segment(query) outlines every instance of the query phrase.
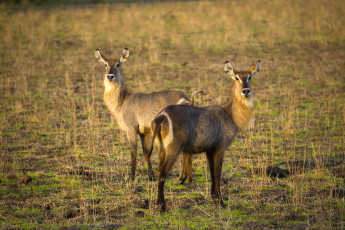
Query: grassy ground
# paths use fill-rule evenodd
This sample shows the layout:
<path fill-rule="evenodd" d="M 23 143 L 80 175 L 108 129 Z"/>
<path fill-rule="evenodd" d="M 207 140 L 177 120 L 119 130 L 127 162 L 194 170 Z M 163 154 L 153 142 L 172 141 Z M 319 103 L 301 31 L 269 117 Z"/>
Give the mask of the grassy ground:
<path fill-rule="evenodd" d="M 329 0 L 254 1 L 171 2 L 159 3 L 73 6 L 11 10 L 2 7 L 0 13 L 0 132 L 0 228 L 8 229 L 55 228 L 69 229 L 90 228 L 110 229 L 115 228 L 166 228 L 215 229 L 219 228 L 304 229 L 343 229 L 345 225 L 344 183 L 345 169 L 345 79 L 343 71 L 345 66 L 345 1 Z M 243 69 L 254 65 L 259 58 L 262 62 L 262 71 L 253 78 L 253 87 L 256 119 L 253 130 L 241 134 L 228 150 L 223 167 L 221 189 L 227 208 L 221 208 L 213 204 L 209 196 L 210 182 L 205 156 L 201 154 L 195 157 L 193 168 L 194 182 L 181 186 L 177 179 L 181 163 L 176 164 L 166 184 L 167 212 L 161 214 L 154 205 L 157 191 L 156 182 L 147 181 L 145 160 L 140 154 L 136 181 L 129 180 L 130 166 L 130 152 L 124 136 L 103 104 L 103 66 L 94 59 L 94 49 L 99 48 L 105 55 L 118 57 L 124 47 L 128 47 L 132 55 L 123 67 L 127 85 L 134 90 L 151 91 L 166 89 L 178 89 L 190 94 L 193 90 L 202 89 L 207 93 L 197 98 L 196 105 L 217 104 L 226 100 L 231 81 L 222 71 L 224 61 L 230 60 L 236 68 Z M 153 158 L 156 172 L 158 153 L 154 153 Z"/>

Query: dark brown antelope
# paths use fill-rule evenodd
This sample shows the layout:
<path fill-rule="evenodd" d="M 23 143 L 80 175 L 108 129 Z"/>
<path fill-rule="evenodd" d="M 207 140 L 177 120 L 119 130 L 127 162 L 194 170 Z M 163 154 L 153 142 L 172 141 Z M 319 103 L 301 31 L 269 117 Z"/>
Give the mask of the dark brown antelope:
<path fill-rule="evenodd" d="M 105 65 L 104 85 L 105 89 L 104 94 L 104 101 L 107 107 L 115 118 L 121 130 L 125 131 L 130 145 L 131 157 L 131 179 L 135 178 L 137 151 L 137 135 L 139 135 L 142 144 L 144 156 L 148 154 L 148 149 L 145 148 L 145 143 L 150 144 L 151 136 L 151 122 L 159 112 L 167 106 L 173 104 L 185 104 L 192 105 L 195 94 L 202 91 L 193 92 L 191 102 L 185 94 L 179 91 L 163 91 L 150 93 L 144 92 L 132 92 L 127 89 L 125 85 L 121 65 L 129 58 L 129 50 L 125 47 L 119 59 L 115 58 L 109 59 L 102 55 L 98 49 L 95 52 L 95 56 L 99 61 Z M 152 165 L 150 159 L 148 159 L 148 175 L 151 180 L 153 176 Z"/>
<path fill-rule="evenodd" d="M 162 211 L 166 210 L 166 206 L 164 196 L 164 186 L 165 180 L 181 151 L 185 155 L 190 155 L 205 152 L 208 161 L 212 182 L 211 191 L 211 195 L 215 202 L 223 204 L 220 192 L 220 181 L 222 165 L 225 150 L 233 141 L 237 132 L 245 128 L 253 118 L 252 107 L 253 107 L 252 96 L 250 85 L 250 81 L 254 74 L 260 71 L 260 61 L 248 71 L 235 71 L 228 60 L 224 66 L 225 73 L 231 76 L 234 81 L 230 93 L 230 99 L 222 106 L 216 105 L 205 107 L 195 107 L 180 105 L 170 105 L 158 114 L 152 122 L 153 141 L 149 147 L 149 151 L 148 158 L 151 154 L 154 140 L 158 141 L 161 148 L 159 155 L 158 182 L 158 191 L 157 204 L 161 206 Z M 183 167 L 191 167 L 186 165 Z"/>

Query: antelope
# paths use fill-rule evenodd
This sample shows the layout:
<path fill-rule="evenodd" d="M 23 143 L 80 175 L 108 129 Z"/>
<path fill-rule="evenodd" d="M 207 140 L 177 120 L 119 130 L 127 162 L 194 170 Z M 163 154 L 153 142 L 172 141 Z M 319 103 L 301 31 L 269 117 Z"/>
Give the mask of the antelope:
<path fill-rule="evenodd" d="M 100 50 L 96 48 L 95 55 L 96 59 L 105 65 L 104 84 L 105 89 L 104 94 L 104 101 L 108 109 L 114 117 L 118 124 L 121 130 L 125 132 L 130 146 L 131 156 L 131 179 L 134 181 L 135 177 L 137 154 L 137 135 L 139 135 L 143 149 L 144 156 L 148 154 L 148 149 L 145 148 L 145 143 L 149 145 L 151 137 L 151 122 L 159 112 L 167 106 L 173 104 L 184 104 L 192 105 L 194 102 L 194 95 L 202 91 L 195 91 L 192 95 L 190 100 L 183 92 L 168 90 L 157 92 L 132 92 L 128 90 L 124 82 L 124 78 L 121 68 L 122 64 L 129 58 L 129 50 L 124 48 L 120 57 L 121 58 L 107 58 L 101 54 Z M 149 179 L 153 179 L 152 165 L 150 159 L 147 160 L 148 168 L 148 173 Z"/>
<path fill-rule="evenodd" d="M 248 71 L 238 71 L 233 68 L 229 61 L 226 61 L 224 65 L 224 71 L 234 80 L 230 92 L 230 97 L 228 101 L 222 105 L 215 105 L 204 107 L 194 107 L 182 105 L 170 105 L 160 112 L 152 122 L 151 127 L 153 134 L 152 140 L 147 157 L 150 157 L 153 148 L 153 144 L 156 140 L 161 147 L 159 155 L 158 180 L 158 190 L 157 203 L 162 211 L 166 211 L 166 205 L 164 197 L 164 186 L 165 180 L 180 153 L 190 157 L 194 154 L 206 152 L 212 182 L 211 189 L 211 195 L 214 201 L 223 206 L 220 190 L 220 180 L 223 160 L 225 150 L 233 141 L 237 133 L 241 130 L 245 129 L 254 116 L 252 110 L 253 106 L 252 93 L 250 86 L 250 81 L 254 74 L 260 71 L 261 65 L 260 60 Z M 186 159 L 186 164 L 191 163 Z"/>

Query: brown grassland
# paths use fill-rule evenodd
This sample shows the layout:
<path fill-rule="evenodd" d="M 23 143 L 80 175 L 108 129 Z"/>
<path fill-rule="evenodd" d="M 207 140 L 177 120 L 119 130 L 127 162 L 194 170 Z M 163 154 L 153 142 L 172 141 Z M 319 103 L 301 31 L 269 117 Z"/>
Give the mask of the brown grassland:
<path fill-rule="evenodd" d="M 345 0 L 294 0 L 290 1 L 272 0 L 234 1 L 154 2 L 150 3 L 75 5 L 48 7 L 10 8 L 0 5 L 0 200 L 0 229 L 89 229 L 138 228 L 161 229 L 345 229 L 345 75 Z M 111 117 L 103 102 L 103 81 L 104 67 L 94 59 L 94 51 L 98 47 L 105 55 L 119 57 L 124 46 L 130 49 L 130 58 L 123 66 L 126 84 L 134 91 L 181 90 L 189 95 L 195 90 L 203 89 L 206 93 L 196 98 L 196 106 L 219 104 L 227 98 L 232 81 L 223 71 L 223 61 L 230 60 L 236 69 L 250 68 L 260 58 L 263 69 L 252 79 L 255 121 L 252 129 L 241 133 L 228 149 L 223 166 L 221 190 L 226 206 L 222 208 L 214 204 L 210 196 L 210 180 L 205 154 L 194 156 L 192 184 L 179 185 L 180 160 L 174 167 L 166 183 L 167 212 L 160 212 L 156 205 L 157 181 L 148 181 L 146 173 L 147 167 L 140 148 L 136 180 L 130 181 L 130 152 L 124 135 Z M 152 157 L 155 174 L 157 174 L 157 150 Z"/>

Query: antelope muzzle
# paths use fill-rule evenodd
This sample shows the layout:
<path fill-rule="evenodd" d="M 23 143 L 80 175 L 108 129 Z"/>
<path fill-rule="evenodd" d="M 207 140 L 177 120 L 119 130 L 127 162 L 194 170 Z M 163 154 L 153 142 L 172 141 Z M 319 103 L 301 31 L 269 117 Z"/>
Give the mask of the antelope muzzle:
<path fill-rule="evenodd" d="M 110 81 L 115 81 L 115 75 L 113 74 L 107 74 L 107 79 Z"/>
<path fill-rule="evenodd" d="M 251 95 L 251 91 L 250 88 L 244 88 L 243 87 L 242 92 L 241 94 L 246 97 L 249 97 Z"/>

